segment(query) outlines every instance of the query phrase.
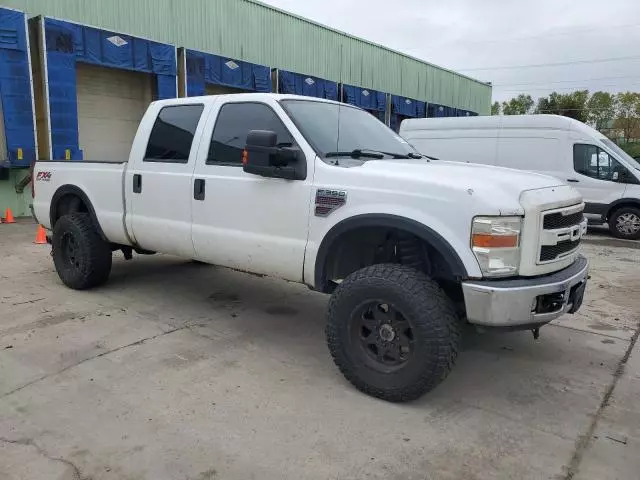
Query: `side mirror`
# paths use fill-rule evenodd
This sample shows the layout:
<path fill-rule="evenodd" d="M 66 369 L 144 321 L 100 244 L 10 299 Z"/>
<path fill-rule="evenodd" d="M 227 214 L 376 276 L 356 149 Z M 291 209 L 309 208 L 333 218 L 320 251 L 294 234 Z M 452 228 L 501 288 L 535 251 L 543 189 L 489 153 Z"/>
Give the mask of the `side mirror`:
<path fill-rule="evenodd" d="M 258 130 L 253 130 L 248 133 L 242 160 L 244 172 L 266 177 L 279 178 L 291 180 L 306 180 L 307 168 L 306 159 L 298 147 L 278 147 L 277 135 L 274 131 Z"/>

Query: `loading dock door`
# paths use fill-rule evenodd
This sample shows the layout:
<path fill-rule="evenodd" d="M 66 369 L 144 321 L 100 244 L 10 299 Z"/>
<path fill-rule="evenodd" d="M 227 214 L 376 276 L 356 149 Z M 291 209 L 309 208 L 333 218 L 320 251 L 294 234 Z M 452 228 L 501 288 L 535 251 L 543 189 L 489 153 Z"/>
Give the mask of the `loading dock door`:
<path fill-rule="evenodd" d="M 140 121 L 153 97 L 154 75 L 126 70 L 77 63 L 76 68 L 79 132 L 79 143 L 85 159 L 90 160 L 122 161 L 128 159 L 130 149 Z"/>

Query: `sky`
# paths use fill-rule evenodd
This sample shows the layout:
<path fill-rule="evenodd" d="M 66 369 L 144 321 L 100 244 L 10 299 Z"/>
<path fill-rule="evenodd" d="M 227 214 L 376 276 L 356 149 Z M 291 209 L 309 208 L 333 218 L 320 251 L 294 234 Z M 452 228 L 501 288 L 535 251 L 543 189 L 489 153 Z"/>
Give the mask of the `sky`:
<path fill-rule="evenodd" d="M 553 91 L 564 93 L 579 89 L 611 91 L 640 91 L 640 0 L 449 0 L 445 1 L 426 0 L 263 0 L 263 2 L 359 37 L 375 42 L 435 64 L 493 84 L 493 100 L 502 101 L 526 92 L 535 98 L 547 95 Z"/>

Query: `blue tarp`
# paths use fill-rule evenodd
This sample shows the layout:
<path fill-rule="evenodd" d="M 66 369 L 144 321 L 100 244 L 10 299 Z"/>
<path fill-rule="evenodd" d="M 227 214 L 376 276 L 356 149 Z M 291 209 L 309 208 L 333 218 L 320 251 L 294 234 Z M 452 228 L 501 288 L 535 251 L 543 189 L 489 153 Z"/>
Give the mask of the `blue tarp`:
<path fill-rule="evenodd" d="M 457 109 L 437 104 L 433 104 L 429 103 L 427 109 L 427 117 L 440 117 L 463 116 L 477 116 L 478 114 L 472 111 L 461 109 Z"/>
<path fill-rule="evenodd" d="M 455 108 L 437 104 L 433 104 L 434 106 L 435 117 L 450 117 L 457 116 L 456 110 Z"/>
<path fill-rule="evenodd" d="M 194 96 L 205 95 L 205 83 L 232 87 L 247 91 L 266 92 L 272 92 L 271 83 L 270 68 L 264 66 L 220 56 L 190 50 L 186 50 L 187 76 L 187 96 Z"/>
<path fill-rule="evenodd" d="M 424 117 L 426 112 L 426 106 L 425 102 L 419 101 L 401 96 L 391 95 L 392 113 L 405 117 L 420 118 Z"/>
<path fill-rule="evenodd" d="M 15 11 L 0 7 L 0 95 L 5 132 L 8 159 L 11 166 L 29 166 L 36 156 L 33 116 L 33 107 L 27 49 L 27 38 L 24 13 Z"/>
<path fill-rule="evenodd" d="M 78 128 L 75 62 L 88 63 L 101 66 L 132 70 L 156 75 L 157 87 L 157 99 L 173 98 L 177 97 L 176 78 L 177 70 L 175 50 L 173 46 L 80 25 L 69 22 L 46 18 L 45 23 L 51 128 L 53 159 L 82 159 L 82 154 L 78 142 Z"/>
<path fill-rule="evenodd" d="M 343 85 L 343 102 L 371 111 L 379 111 L 384 112 L 386 109 L 386 94 L 378 91 L 349 85 Z"/>
<path fill-rule="evenodd" d="M 392 110 L 390 127 L 395 131 L 399 130 L 401 121 L 405 118 L 422 118 L 426 116 L 426 103 L 424 102 L 400 96 L 392 95 L 391 100 Z"/>
<path fill-rule="evenodd" d="M 279 73 L 279 93 L 295 94 L 309 96 L 334 100 L 338 99 L 337 83 L 332 81 L 327 80 L 311 76 L 280 70 Z"/>

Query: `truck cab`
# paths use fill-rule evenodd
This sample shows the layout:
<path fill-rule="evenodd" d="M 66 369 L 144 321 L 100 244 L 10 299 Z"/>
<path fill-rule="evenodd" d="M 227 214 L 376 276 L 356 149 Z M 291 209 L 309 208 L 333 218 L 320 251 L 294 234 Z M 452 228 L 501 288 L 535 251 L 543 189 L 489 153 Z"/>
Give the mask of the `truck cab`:
<path fill-rule="evenodd" d="M 126 256 L 158 252 L 301 283 L 331 296 L 327 311 L 327 341 L 332 357 L 346 378 L 364 392 L 393 402 L 415 399 L 437 385 L 447 375 L 457 356 L 462 322 L 487 327 L 534 330 L 565 313 L 574 313 L 581 305 L 587 280 L 588 262 L 580 253 L 580 240 L 586 229 L 582 198 L 576 190 L 551 177 L 502 168 L 444 162 L 424 156 L 368 112 L 342 103 L 293 95 L 239 94 L 166 100 L 152 103 L 141 121 L 128 158 L 119 163 L 83 162 L 37 162 L 35 169 L 34 215 L 50 232 L 54 264 L 63 283 L 76 290 L 96 287 L 108 280 L 113 251 L 122 250 Z"/>

